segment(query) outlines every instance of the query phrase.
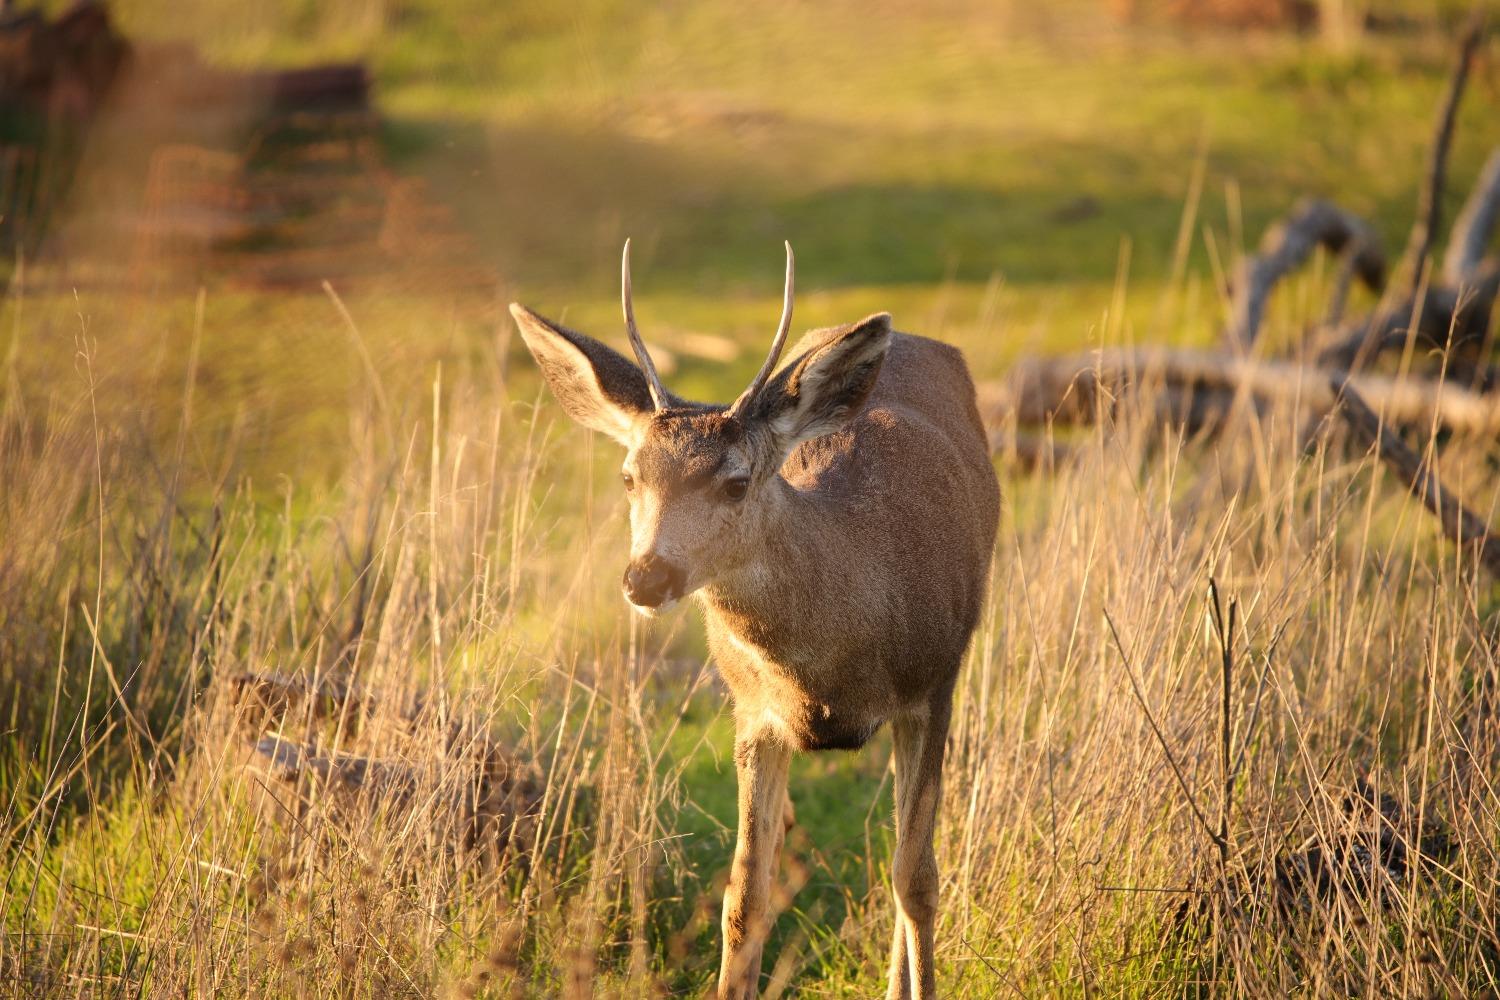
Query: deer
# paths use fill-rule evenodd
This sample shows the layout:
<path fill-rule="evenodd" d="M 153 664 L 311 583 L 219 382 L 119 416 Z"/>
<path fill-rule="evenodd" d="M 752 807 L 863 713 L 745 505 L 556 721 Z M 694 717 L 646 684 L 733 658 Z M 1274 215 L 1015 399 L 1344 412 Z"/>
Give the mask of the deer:
<path fill-rule="evenodd" d="M 885 722 L 892 728 L 895 845 L 890 868 L 895 913 L 887 996 L 928 1000 L 936 995 L 934 936 L 939 907 L 939 875 L 934 844 L 945 750 L 957 677 L 984 606 L 1001 493 L 962 352 L 939 341 L 895 331 L 888 312 L 806 334 L 778 370 L 792 320 L 796 261 L 788 241 L 782 315 L 767 356 L 751 383 L 728 406 L 690 401 L 667 391 L 635 323 L 628 239 L 622 255 L 621 293 L 625 330 L 636 364 L 599 341 L 512 303 L 511 313 L 552 394 L 570 418 L 625 447 L 621 477 L 629 508 L 630 552 L 622 580 L 623 595 L 639 614 L 655 618 L 689 595 L 703 611 L 711 656 L 732 700 L 739 825 L 723 905 L 718 998 L 736 1000 L 758 995 L 762 954 L 770 931 L 773 878 L 792 814 L 786 786 L 793 753 L 860 749 Z"/>

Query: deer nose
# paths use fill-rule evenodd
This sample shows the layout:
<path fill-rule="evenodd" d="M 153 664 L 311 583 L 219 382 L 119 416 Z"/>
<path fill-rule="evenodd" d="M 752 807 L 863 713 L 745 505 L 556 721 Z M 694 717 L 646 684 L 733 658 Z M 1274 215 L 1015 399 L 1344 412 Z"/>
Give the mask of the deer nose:
<path fill-rule="evenodd" d="M 684 574 L 680 568 L 653 553 L 633 560 L 626 568 L 622 581 L 625 594 L 631 603 L 641 607 L 653 608 L 681 596 Z"/>

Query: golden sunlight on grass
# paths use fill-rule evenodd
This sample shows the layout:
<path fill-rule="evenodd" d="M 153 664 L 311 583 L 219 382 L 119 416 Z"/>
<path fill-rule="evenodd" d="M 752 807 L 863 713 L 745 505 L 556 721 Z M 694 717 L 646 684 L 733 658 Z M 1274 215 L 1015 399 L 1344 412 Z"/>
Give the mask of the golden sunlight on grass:
<path fill-rule="evenodd" d="M 1497 523 L 1495 316 L 1464 311 L 1500 286 L 1491 230 L 1461 267 L 1403 270 L 1399 258 L 1452 67 L 1457 8 L 1446 2 L 1372 8 L 1349 35 L 1203 26 L 1169 4 L 900 4 L 545 4 L 436 0 L 174 5 L 121 0 L 110 13 L 155 68 L 73 133 L 68 92 L 42 118 L 67 156 L 42 159 L 4 108 L 0 198 L 36 214 L 0 224 L 10 278 L 0 326 L 0 994 L 21 997 L 698 997 L 714 990 L 737 807 L 732 708 L 693 611 L 642 620 L 619 597 L 630 532 L 616 444 L 572 424 L 549 394 L 502 304 L 517 297 L 626 351 L 617 298 L 620 241 L 634 238 L 636 307 L 671 388 L 695 399 L 729 400 L 760 364 L 780 307 L 781 239 L 797 249 L 797 333 L 888 309 L 899 327 L 961 347 L 982 388 L 1003 494 L 987 598 L 957 684 L 938 821 L 938 986 L 945 997 L 1460 997 L 1500 993 L 1500 614 L 1486 526 Z M 776 871 L 762 997 L 866 997 L 882 991 L 893 922 L 890 727 L 856 753 L 797 754 L 789 782 L 795 817 Z M 1369 228 L 1303 255 L 1243 342 L 1232 339 L 1259 235 L 1304 195 L 1328 196 Z M 1476 41 L 1438 210 L 1457 217 L 1499 136 L 1495 39 Z M 277 88 L 331 87 L 358 106 L 269 112 Z M 1393 264 L 1385 297 L 1345 281 L 1378 242 Z M 1436 480 L 1471 519 L 1449 530 L 1423 507 Z M 1363 427 L 1341 380 L 1348 369 L 1386 423 Z M 1449 310 L 1437 334 L 1406 319 L 1431 302 Z M 47 196 L 27 164 L 67 162 Z M 357 59 L 320 77 L 253 75 Z"/>

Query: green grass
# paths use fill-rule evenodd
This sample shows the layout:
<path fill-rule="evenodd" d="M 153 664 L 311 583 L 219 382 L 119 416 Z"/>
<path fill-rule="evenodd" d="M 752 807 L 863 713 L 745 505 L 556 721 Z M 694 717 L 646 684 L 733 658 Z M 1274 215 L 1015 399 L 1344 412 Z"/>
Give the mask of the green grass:
<path fill-rule="evenodd" d="M 234 65 L 362 57 L 373 67 L 386 145 L 398 169 L 425 174 L 502 277 L 496 301 L 461 304 L 436 296 L 344 290 L 392 398 L 430 382 L 435 364 L 489 355 L 512 297 L 601 335 L 618 337 L 618 252 L 625 235 L 634 237 L 639 311 L 648 336 L 686 330 L 730 336 L 745 348 L 729 367 L 686 359 L 676 384 L 689 394 L 724 398 L 754 370 L 778 309 L 783 238 L 799 252 L 798 325 L 825 325 L 888 309 L 902 329 L 938 335 L 964 346 L 977 373 L 993 376 L 1020 353 L 1078 348 L 1107 337 L 1203 342 L 1223 322 L 1222 271 L 1301 195 L 1326 195 L 1373 220 L 1394 253 L 1410 224 L 1434 106 L 1449 64 L 1449 43 L 1435 27 L 1398 37 L 1368 36 L 1349 53 L 1329 53 L 1313 38 L 1125 32 L 1081 2 L 1038 13 L 957 2 L 928 6 L 681 4 L 662 9 L 597 0 L 582 4 L 351 0 L 331 4 L 171 5 L 135 0 L 115 8 L 126 32 L 150 40 L 192 39 L 210 58 Z M 214 292 L 201 356 L 209 406 L 244 410 L 245 457 L 260 480 L 296 469 L 304 482 L 308 455 L 330 455 L 343 433 L 348 392 L 363 379 L 354 344 L 324 297 Z M 193 324 L 191 300 L 161 303 L 120 330 L 121 306 L 86 293 L 82 306 L 103 353 L 101 372 L 168 427 Z M 38 318 L 45 336 L 19 323 L 22 390 L 42 396 L 69 374 L 79 309 L 66 295 Z M 1500 141 L 1493 69 L 1482 61 L 1463 109 L 1451 165 L 1450 217 L 1486 152 Z M 1132 290 L 1124 316 L 1110 314 L 1119 280 Z M 512 369 L 528 367 L 512 337 Z"/>
<path fill-rule="evenodd" d="M 1331 54 L 1310 38 L 1135 34 L 1114 30 L 1092 5 L 1072 3 L 1038 15 L 963 3 L 867 10 L 856 4 L 769 7 L 714 2 L 655 8 L 609 2 L 575 5 L 436 2 L 253 5 L 243 12 L 258 28 L 215 12 L 201 19 L 139 0 L 120 8 L 126 28 L 161 37 L 187 33 L 225 62 L 368 57 L 398 163 L 429 174 L 502 269 L 508 289 L 570 306 L 612 298 L 619 242 L 635 237 L 641 294 L 724 300 L 731 317 L 774 296 L 781 238 L 799 247 L 807 290 L 853 289 L 865 310 L 880 307 L 888 286 L 983 285 L 998 273 L 1027 304 L 1063 302 L 1057 336 L 1077 343 L 1106 298 L 1075 304 L 1077 284 L 1112 285 L 1122 238 L 1130 238 L 1132 287 L 1150 289 L 1170 276 L 1178 220 L 1196 159 L 1207 157 L 1200 222 L 1215 230 L 1224 259 L 1303 193 L 1329 194 L 1373 219 L 1394 244 L 1408 227 L 1432 109 L 1449 61 L 1447 42 L 1434 31 L 1395 39 L 1371 36 L 1350 53 Z M 1461 125 L 1453 164 L 1456 193 L 1500 135 L 1490 111 L 1494 82 L 1483 68 Z M 1200 230 L 1193 227 L 1189 263 L 1199 273 L 1209 269 Z"/>
<path fill-rule="evenodd" d="M 613 447 L 559 421 L 502 309 L 511 297 L 608 338 L 617 336 L 618 246 L 634 237 L 638 310 L 646 334 L 717 333 L 742 347 L 728 366 L 683 357 L 671 384 L 694 397 L 727 399 L 757 367 L 778 308 L 782 238 L 798 249 L 798 326 L 826 325 L 887 308 L 901 327 L 959 343 L 982 378 L 1023 354 L 1120 340 L 1207 341 L 1221 323 L 1220 270 L 1301 194 L 1327 194 L 1372 219 L 1394 249 L 1405 235 L 1448 50 L 1437 34 L 1368 38 L 1339 55 L 1308 39 L 1120 32 L 1082 3 L 1040 12 L 976 5 L 506 3 L 447 0 L 163 4 L 130 0 L 114 8 L 133 35 L 192 39 L 230 66 L 367 57 L 395 169 L 426 175 L 503 277 L 494 299 L 349 288 L 350 331 L 327 296 L 209 288 L 200 321 L 193 295 L 29 294 L 5 306 L 0 473 L 25 486 L 0 504 L 0 648 L 11 718 L 0 761 L 8 827 L 40 805 L 6 857 L 5 925 L 60 942 L 37 967 L 95 978 L 58 981 L 57 994 L 124 982 L 213 992 L 206 970 L 268 996 L 307 989 L 278 947 L 334 982 L 352 953 L 364 995 L 448 989 L 482 965 L 519 905 L 535 995 L 557 995 L 594 906 L 607 926 L 596 958 L 608 983 L 626 983 L 633 879 L 649 878 L 649 958 L 674 989 L 702 989 L 714 968 L 715 920 L 692 924 L 732 844 L 731 726 L 720 690 L 684 695 L 678 673 L 626 677 L 629 625 L 614 592 L 623 532 Z M 1253 610 L 1255 650 L 1282 618 L 1295 622 L 1248 809 L 1279 831 L 1336 789 L 1315 772 L 1342 762 L 1418 781 L 1424 684 L 1463 698 L 1495 595 L 1454 572 L 1430 524 L 1390 491 L 1349 499 L 1356 472 L 1279 460 L 1269 472 L 1234 450 L 1180 467 L 1135 440 L 1047 483 L 1009 479 L 994 608 L 960 696 L 959 772 L 945 799 L 944 863 L 979 852 L 955 884 L 945 969 L 953 995 L 991 995 L 1015 977 L 1027 995 L 1201 995 L 1188 978 L 1222 973 L 1207 950 L 1165 938 L 1163 910 L 1100 885 L 1165 885 L 1202 860 L 1203 848 L 1131 700 L 1096 612 L 1108 606 L 1161 657 L 1144 666 L 1203 782 L 1212 780 L 1198 584 L 1222 572 Z M 323 667 L 347 621 L 366 541 L 379 553 L 370 605 L 412 636 L 364 665 L 372 684 L 443 689 L 540 762 L 575 760 L 557 787 L 578 792 L 573 830 L 522 872 L 476 872 L 371 818 L 352 835 L 335 823 L 264 830 L 198 769 L 215 761 L 210 699 L 180 700 L 224 671 Z M 884 735 L 863 753 L 800 758 L 791 779 L 808 882 L 772 939 L 802 995 L 869 995 L 884 962 L 890 795 Z M 1493 66 L 1478 68 L 1453 151 L 1451 204 L 1500 135 Z M 1489 982 L 1472 929 L 1494 894 L 1482 885 L 1428 923 L 1476 989 Z M 1303 961 L 1282 938 L 1258 949 L 1229 935 L 1246 993 Z M 686 615 L 643 643 L 678 664 L 703 659 L 701 628 Z M 148 673 L 135 718 L 110 703 L 100 661 Z M 1317 278 L 1291 283 L 1273 315 L 1273 336 L 1295 330 Z M 1380 945 L 1378 985 L 1423 972 L 1395 936 Z M 51 770 L 79 760 L 75 715 L 85 732 L 117 727 L 59 789 Z M 296 889 L 249 891 L 291 849 Z M 368 886 L 380 922 L 342 910 L 350 885 Z M 1479 885 L 1495 845 L 1472 843 L 1463 870 Z M 1493 835 L 1492 802 L 1478 793 L 1470 826 Z M 686 925 L 692 960 L 676 967 L 668 941 Z M 1464 487 L 1488 497 L 1492 476 L 1476 460 Z M 1225 540 L 1213 534 L 1232 503 L 1244 529 Z M 421 588 L 398 588 L 402 553 Z M 1219 461 L 1253 484 L 1233 494 Z"/>

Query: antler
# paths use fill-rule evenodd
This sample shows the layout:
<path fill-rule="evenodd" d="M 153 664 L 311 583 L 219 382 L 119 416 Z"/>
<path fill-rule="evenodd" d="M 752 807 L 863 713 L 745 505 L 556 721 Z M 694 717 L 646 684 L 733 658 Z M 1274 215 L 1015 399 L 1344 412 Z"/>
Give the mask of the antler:
<path fill-rule="evenodd" d="M 661 382 L 653 362 L 639 334 L 633 312 L 630 264 L 630 241 L 627 237 L 624 246 L 622 260 L 622 306 L 628 339 L 646 378 L 649 392 L 656 410 L 664 408 L 668 395 Z"/>
<path fill-rule="evenodd" d="M 779 327 L 773 340 L 767 359 L 751 383 L 729 408 L 729 415 L 734 416 L 739 415 L 759 393 L 764 386 L 780 357 L 791 323 L 793 308 L 795 262 L 790 243 L 786 240 L 786 268 L 784 290 L 784 305 Z"/>

